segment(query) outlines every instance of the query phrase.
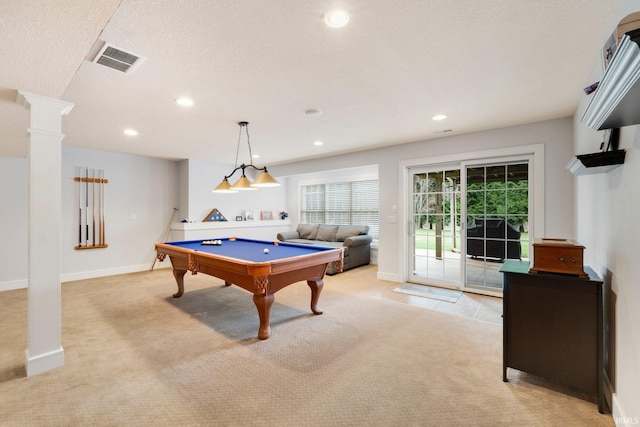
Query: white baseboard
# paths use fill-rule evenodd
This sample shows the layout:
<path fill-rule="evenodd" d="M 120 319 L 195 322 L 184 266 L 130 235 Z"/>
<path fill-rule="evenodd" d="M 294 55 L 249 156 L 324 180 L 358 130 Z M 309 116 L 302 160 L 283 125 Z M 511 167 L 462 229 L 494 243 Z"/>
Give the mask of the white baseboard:
<path fill-rule="evenodd" d="M 30 355 L 28 348 L 25 352 L 26 358 L 26 372 L 28 377 L 49 371 L 64 365 L 64 349 L 61 347 L 54 351 L 37 355 Z"/>
<path fill-rule="evenodd" d="M 612 396 L 614 395 L 614 389 L 612 384 L 606 372 L 606 370 L 603 376 L 604 376 L 604 395 L 606 402 L 607 406 L 609 409 L 613 408 Z"/>
<path fill-rule="evenodd" d="M 640 414 L 631 414 L 627 412 L 623 409 L 619 399 L 617 398 L 617 394 L 613 392 L 612 397 L 612 407 L 611 407 L 613 419 L 617 427 L 640 426 Z"/>
<path fill-rule="evenodd" d="M 150 270 L 150 265 L 146 264 L 142 265 L 136 265 L 126 266 L 108 269 L 96 270 L 65 274 L 61 275 L 61 282 L 66 282 L 89 279 L 94 278 L 139 272 Z M 154 269 L 167 268 L 171 267 L 171 263 L 161 263 L 157 262 L 154 267 Z"/>
<path fill-rule="evenodd" d="M 61 283 L 108 276 L 146 271 L 150 271 L 150 265 L 145 264 L 143 265 L 136 265 L 107 269 L 80 272 L 65 274 L 61 275 Z M 0 282 L 0 292 L 10 290 L 28 288 L 28 280 L 26 279 L 12 281 Z M 158 262 L 154 266 L 154 270 L 166 268 L 171 268 L 171 262 L 166 262 L 162 263 Z"/>
<path fill-rule="evenodd" d="M 0 292 L 5 291 L 26 288 L 28 283 L 26 279 L 21 279 L 23 280 L 8 281 L 4 282 L 0 282 Z"/>
<path fill-rule="evenodd" d="M 377 279 L 382 280 L 400 283 L 403 281 L 399 274 L 391 273 L 387 273 L 378 271 L 377 274 Z"/>

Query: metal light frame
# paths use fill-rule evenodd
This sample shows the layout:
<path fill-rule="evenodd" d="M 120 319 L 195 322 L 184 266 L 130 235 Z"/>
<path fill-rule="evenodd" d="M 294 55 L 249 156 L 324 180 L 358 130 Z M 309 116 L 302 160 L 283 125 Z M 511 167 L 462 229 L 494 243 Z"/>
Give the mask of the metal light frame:
<path fill-rule="evenodd" d="M 280 184 L 274 177 L 269 174 L 266 166 L 261 168 L 257 167 L 252 163 L 248 164 L 243 163 L 238 167 L 238 160 L 242 130 L 244 129 L 246 134 L 250 160 L 252 156 L 248 126 L 249 122 L 243 121 L 238 123 L 239 127 L 240 125 L 237 146 L 235 168 L 230 174 L 225 176 L 221 183 L 213 189 L 213 192 L 220 193 L 234 193 L 238 191 L 253 190 L 259 188 L 280 186 Z M 246 177 L 245 171 L 248 167 L 257 171 L 261 171 L 260 175 L 255 179 L 253 183 Z M 241 176 L 232 186 L 228 180 L 239 170 L 243 171 Z"/>

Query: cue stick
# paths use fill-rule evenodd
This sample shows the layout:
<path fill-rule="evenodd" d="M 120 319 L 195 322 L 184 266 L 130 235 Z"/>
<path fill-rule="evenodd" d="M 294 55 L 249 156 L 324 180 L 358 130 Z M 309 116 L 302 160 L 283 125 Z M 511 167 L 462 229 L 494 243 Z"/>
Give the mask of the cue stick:
<path fill-rule="evenodd" d="M 88 182 L 88 166 L 85 170 L 85 202 L 86 200 L 85 207 L 86 205 L 85 214 L 86 233 L 85 238 L 85 246 L 88 246 L 89 227 L 88 218 L 89 199 L 88 194 L 88 187 L 89 189 Z"/>
<path fill-rule="evenodd" d="M 105 187 L 104 170 L 101 170 L 101 199 L 100 203 L 101 207 L 101 211 L 100 216 L 101 214 L 100 227 L 100 237 L 103 245 L 107 244 L 106 243 L 105 238 L 105 232 L 104 209 L 104 191 Z"/>
<path fill-rule="evenodd" d="M 171 224 L 175 215 L 175 214 L 178 210 L 177 208 L 173 208 L 173 211 L 166 230 L 165 235 L 163 242 L 166 241 L 169 235 L 170 231 Z M 156 256 L 151 266 L 149 271 L 153 271 L 155 264 L 157 260 L 157 256 Z"/>
<path fill-rule="evenodd" d="M 98 225 L 99 245 L 103 246 L 102 229 L 102 184 L 103 186 L 102 179 L 102 169 L 98 169 L 98 181 L 99 185 L 98 190 L 98 204 L 99 208 L 98 213 Z"/>
<path fill-rule="evenodd" d="M 79 177 L 78 182 L 78 189 L 79 211 L 79 235 L 78 246 L 81 247 L 82 245 L 82 208 L 81 187 L 81 180 Z M 78 176 L 81 177 L 81 167 L 79 167 L 78 170 Z"/>
<path fill-rule="evenodd" d="M 93 171 L 92 192 L 92 240 L 93 246 L 96 246 L 96 242 L 95 217 L 95 194 L 96 174 L 96 170 L 94 167 Z"/>

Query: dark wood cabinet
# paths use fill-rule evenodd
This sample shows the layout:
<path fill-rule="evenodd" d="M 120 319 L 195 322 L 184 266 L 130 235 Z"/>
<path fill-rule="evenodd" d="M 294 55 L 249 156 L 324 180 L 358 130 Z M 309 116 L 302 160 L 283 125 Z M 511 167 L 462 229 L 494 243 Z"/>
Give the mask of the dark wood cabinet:
<path fill-rule="evenodd" d="M 604 293 L 603 283 L 591 268 L 585 267 L 588 278 L 580 278 L 568 275 L 545 273 L 529 274 L 529 262 L 511 260 L 504 263 L 500 271 L 504 274 L 503 329 L 503 380 L 508 382 L 507 373 L 508 368 L 517 369 L 596 396 L 600 413 L 604 412 L 603 368 L 604 352 Z"/>

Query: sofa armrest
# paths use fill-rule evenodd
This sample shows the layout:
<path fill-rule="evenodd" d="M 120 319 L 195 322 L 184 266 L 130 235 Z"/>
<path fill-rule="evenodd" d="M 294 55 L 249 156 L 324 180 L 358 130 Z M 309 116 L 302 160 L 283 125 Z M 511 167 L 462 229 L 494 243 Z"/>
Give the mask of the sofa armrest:
<path fill-rule="evenodd" d="M 354 247 L 366 245 L 371 243 L 373 239 L 371 235 L 359 235 L 355 236 L 352 236 L 345 239 L 343 246 L 352 247 Z"/>
<path fill-rule="evenodd" d="M 300 234 L 296 231 L 285 231 L 287 232 L 282 232 L 277 234 L 277 239 L 280 241 L 284 241 L 292 239 L 298 239 Z"/>

